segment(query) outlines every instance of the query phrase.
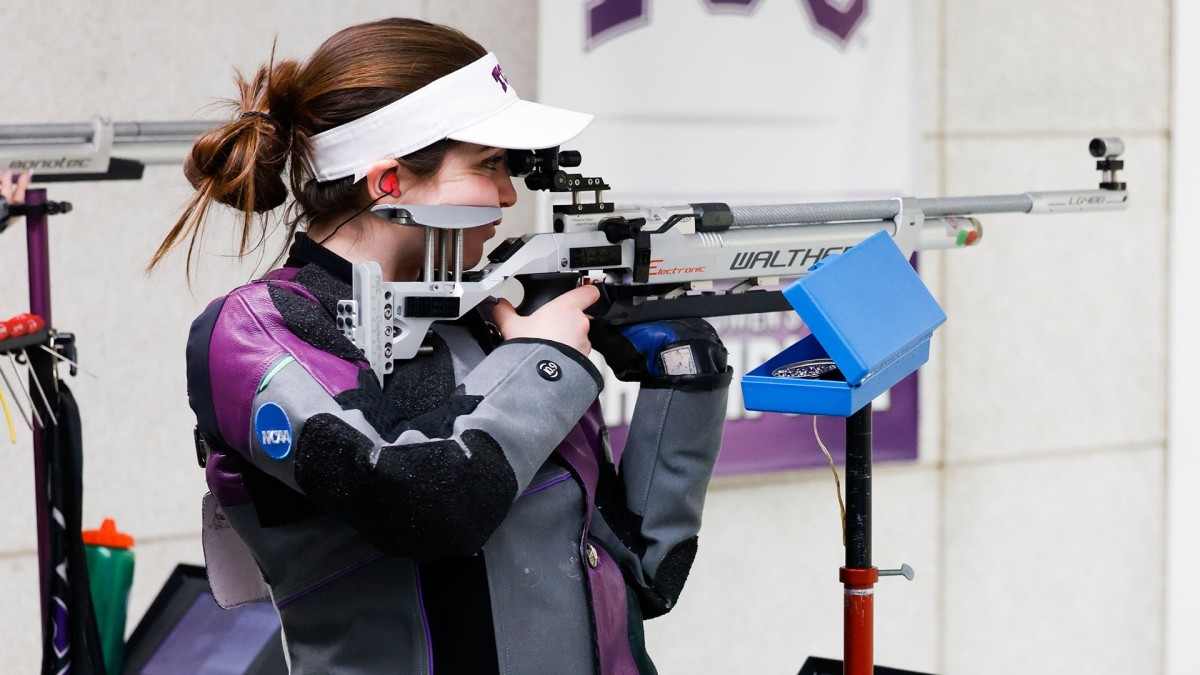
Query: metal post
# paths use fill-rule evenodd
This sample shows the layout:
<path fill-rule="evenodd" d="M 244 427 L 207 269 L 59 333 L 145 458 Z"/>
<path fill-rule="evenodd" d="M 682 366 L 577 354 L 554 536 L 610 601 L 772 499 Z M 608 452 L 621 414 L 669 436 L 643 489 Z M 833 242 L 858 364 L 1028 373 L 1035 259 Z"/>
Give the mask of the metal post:
<path fill-rule="evenodd" d="M 464 235 L 462 229 L 454 229 L 454 246 L 455 250 L 454 257 L 454 281 L 457 285 L 462 283 L 464 246 Z"/>
<path fill-rule="evenodd" d="M 424 241 L 425 245 L 424 260 L 424 271 L 423 282 L 428 283 L 435 281 L 435 257 L 437 242 L 437 232 L 433 227 L 424 226 Z"/>
<path fill-rule="evenodd" d="M 438 268 L 438 281 L 446 282 L 449 279 L 451 243 L 451 235 L 449 231 L 439 230 L 439 238 L 440 260 Z"/>
<path fill-rule="evenodd" d="M 846 419 L 846 529 L 846 564 L 840 571 L 840 579 L 844 586 L 844 675 L 870 675 L 874 672 L 873 655 L 873 588 L 878 579 L 878 570 L 871 564 L 871 477 L 872 455 L 872 404 L 868 404 Z"/>
<path fill-rule="evenodd" d="M 872 404 L 869 403 L 846 419 L 846 460 L 847 486 L 846 491 L 847 531 L 846 568 L 865 569 L 871 567 L 871 485 L 872 451 Z"/>
<path fill-rule="evenodd" d="M 27 214 L 26 219 L 30 312 L 43 318 L 48 326 L 52 326 L 50 285 L 48 216 L 45 212 Z M 46 452 L 42 427 L 35 422 L 33 437 L 36 516 L 42 620 L 42 626 L 46 626 L 49 589 L 50 525 L 48 515 L 49 503 Z M 32 377 L 42 377 L 44 383 L 51 380 L 42 371 L 52 368 L 47 359 L 35 358 L 31 352 Z M 26 192 L 25 203 L 30 206 L 44 205 L 47 201 L 46 189 L 31 189 Z"/>

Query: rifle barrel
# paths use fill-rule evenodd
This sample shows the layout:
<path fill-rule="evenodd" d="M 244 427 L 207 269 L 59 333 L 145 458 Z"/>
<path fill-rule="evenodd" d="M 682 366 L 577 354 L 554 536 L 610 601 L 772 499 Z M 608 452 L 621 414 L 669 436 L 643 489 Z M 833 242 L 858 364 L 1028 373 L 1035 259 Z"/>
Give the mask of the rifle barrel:
<path fill-rule="evenodd" d="M 767 227 L 771 226 L 818 223 L 891 220 L 899 214 L 900 202 L 894 199 L 754 206 L 732 206 L 733 228 Z M 1028 194 L 916 199 L 916 203 L 927 217 L 938 217 L 971 214 L 1029 212 L 1034 206 L 1033 200 Z"/>

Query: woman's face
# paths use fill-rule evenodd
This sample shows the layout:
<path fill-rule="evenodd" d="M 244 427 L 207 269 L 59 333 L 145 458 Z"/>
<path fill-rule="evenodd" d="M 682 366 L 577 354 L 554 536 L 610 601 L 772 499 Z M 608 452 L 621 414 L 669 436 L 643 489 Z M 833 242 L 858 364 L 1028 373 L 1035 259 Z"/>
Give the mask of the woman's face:
<path fill-rule="evenodd" d="M 516 203 L 517 195 L 505 166 L 505 150 L 490 147 L 464 143 L 457 145 L 447 153 L 438 173 L 410 187 L 403 196 L 403 201 L 411 204 L 509 207 Z M 474 267 L 482 257 L 484 243 L 495 235 L 499 220 L 489 224 L 464 230 L 464 268 Z"/>

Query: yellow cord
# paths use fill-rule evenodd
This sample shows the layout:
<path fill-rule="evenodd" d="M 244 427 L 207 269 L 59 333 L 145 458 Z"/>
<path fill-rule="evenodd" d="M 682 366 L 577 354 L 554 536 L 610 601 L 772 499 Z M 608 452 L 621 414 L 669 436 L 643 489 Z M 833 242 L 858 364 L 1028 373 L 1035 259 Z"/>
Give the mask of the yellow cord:
<path fill-rule="evenodd" d="M 833 473 L 835 482 L 841 518 L 842 536 L 842 541 L 844 548 L 846 545 L 846 513 L 842 495 L 842 490 L 840 486 L 840 478 L 831 454 L 822 441 L 819 435 L 817 424 L 817 416 L 813 416 L 813 428 L 815 436 L 819 446 L 827 458 L 830 468 Z"/>
<path fill-rule="evenodd" d="M 13 422 L 7 402 L 7 401 L 0 389 L 0 405 L 2 405 L 5 416 L 10 434 L 13 445 L 17 443 L 17 438 Z"/>

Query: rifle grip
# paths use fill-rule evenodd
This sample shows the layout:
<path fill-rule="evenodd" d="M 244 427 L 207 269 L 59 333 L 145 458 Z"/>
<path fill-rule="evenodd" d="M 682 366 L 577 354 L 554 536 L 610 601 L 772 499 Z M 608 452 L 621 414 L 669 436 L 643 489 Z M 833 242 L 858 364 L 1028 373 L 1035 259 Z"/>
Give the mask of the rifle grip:
<path fill-rule="evenodd" d="M 580 273 L 539 273 L 514 276 L 523 288 L 523 299 L 520 305 L 516 308 L 518 313 L 523 316 L 527 316 L 558 296 L 575 288 L 579 285 Z"/>

